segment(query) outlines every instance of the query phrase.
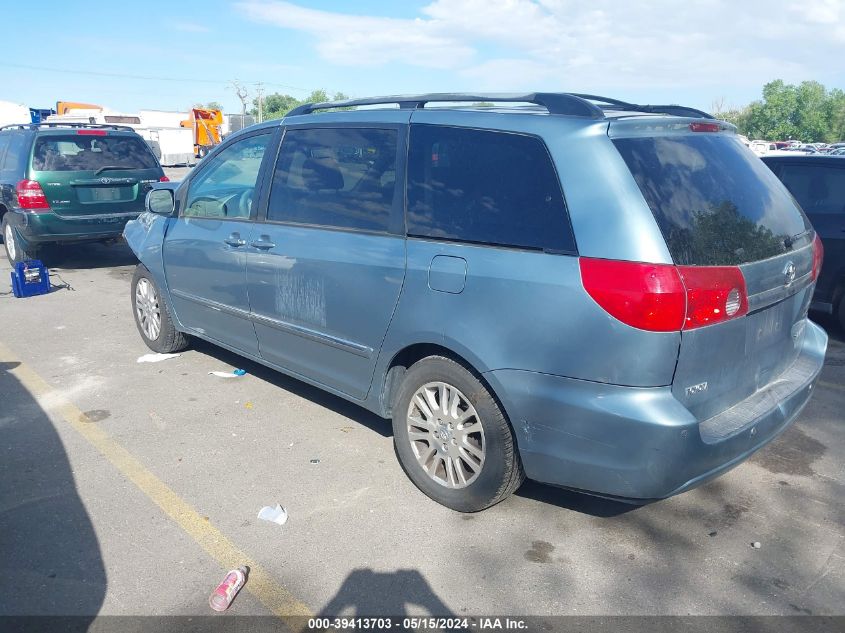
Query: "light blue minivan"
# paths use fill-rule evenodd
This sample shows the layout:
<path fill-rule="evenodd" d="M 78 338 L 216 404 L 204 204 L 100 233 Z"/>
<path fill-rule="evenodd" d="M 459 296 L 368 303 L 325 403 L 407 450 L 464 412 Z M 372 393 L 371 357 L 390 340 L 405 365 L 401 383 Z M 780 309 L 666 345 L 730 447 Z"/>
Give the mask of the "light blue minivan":
<path fill-rule="evenodd" d="M 429 497 L 457 511 L 479 511 L 516 491 L 525 477 L 602 496 L 642 502 L 683 492 L 733 467 L 784 431 L 807 403 L 823 363 L 828 337 L 806 317 L 822 258 L 820 243 L 807 219 L 778 179 L 736 137 L 734 126 L 687 107 L 636 105 L 593 95 L 539 93 L 531 94 L 440 94 L 363 99 L 301 106 L 282 119 L 247 128 L 222 142 L 182 183 L 164 183 L 147 196 L 147 211 L 123 233 L 140 261 L 131 286 L 132 309 L 142 338 L 153 351 L 173 352 L 197 336 L 392 418 L 396 452 L 407 475 Z"/>

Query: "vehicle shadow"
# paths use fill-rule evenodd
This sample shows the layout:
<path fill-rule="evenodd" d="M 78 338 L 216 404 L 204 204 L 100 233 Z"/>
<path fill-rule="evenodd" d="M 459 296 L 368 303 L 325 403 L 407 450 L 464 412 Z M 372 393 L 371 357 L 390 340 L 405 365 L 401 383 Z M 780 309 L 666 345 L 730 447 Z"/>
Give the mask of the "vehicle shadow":
<path fill-rule="evenodd" d="M 360 406 L 270 368 L 200 339 L 193 338 L 190 345 L 195 351 L 217 359 L 222 363 L 245 369 L 250 374 L 262 380 L 339 414 L 377 433 L 383 437 L 392 437 L 392 427 L 390 421 L 384 419 Z"/>
<path fill-rule="evenodd" d="M 121 240 L 113 243 L 93 243 L 67 244 L 49 247 L 40 257 L 46 266 L 58 269 L 60 273 L 81 270 L 127 266 L 135 266 L 138 262 L 136 256 L 125 242 Z"/>
<path fill-rule="evenodd" d="M 441 600 L 417 569 L 401 569 L 394 572 L 380 573 L 368 568 L 354 569 L 346 578 L 336 593 L 320 611 L 318 618 L 351 617 L 398 617 L 410 615 L 408 606 L 417 607 L 412 614 L 418 614 L 421 609 L 429 616 L 455 617 L 447 605 Z"/>
<path fill-rule="evenodd" d="M 93 620 L 103 604 L 107 587 L 107 580 L 98 540 L 87 511 L 77 492 L 71 468 L 61 440 L 45 411 L 13 373 L 19 362 L 0 362 L 0 392 L 3 398 L 0 413 L 0 445 L 4 448 L 0 463 L 0 603 L 0 616 L 81 616 L 73 623 L 82 630 L 89 617 Z"/>
<path fill-rule="evenodd" d="M 838 322 L 838 320 L 832 315 L 811 313 L 810 318 L 825 330 L 831 340 L 841 343 L 845 343 L 845 331 Z"/>
<path fill-rule="evenodd" d="M 572 490 L 557 487 L 530 480 L 526 480 L 520 488 L 516 491 L 514 495 L 583 514 L 601 518 L 610 518 L 619 516 L 636 510 L 644 505 L 628 503 L 594 496 Z"/>

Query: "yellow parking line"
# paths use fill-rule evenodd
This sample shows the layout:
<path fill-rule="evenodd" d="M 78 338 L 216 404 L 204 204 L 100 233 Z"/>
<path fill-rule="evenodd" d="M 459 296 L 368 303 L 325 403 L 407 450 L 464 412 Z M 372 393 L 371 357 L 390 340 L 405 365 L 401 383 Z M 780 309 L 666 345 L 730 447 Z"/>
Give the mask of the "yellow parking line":
<path fill-rule="evenodd" d="M 820 380 L 817 384 L 823 387 L 841 391 L 845 391 L 845 386 L 838 384 Z"/>
<path fill-rule="evenodd" d="M 146 468 L 143 464 L 92 421 L 78 408 L 57 394 L 53 388 L 0 342 L 0 362 L 21 362 L 10 371 L 35 398 L 49 395 L 55 406 L 51 408 L 73 427 L 81 436 L 104 456 L 129 480 L 154 502 L 215 560 L 226 570 L 246 564 L 251 570 L 245 588 L 257 598 L 269 611 L 278 616 L 293 630 L 302 628 L 302 617 L 313 617 L 310 609 L 280 585 L 267 570 L 235 546 L 231 541 L 169 487 Z"/>

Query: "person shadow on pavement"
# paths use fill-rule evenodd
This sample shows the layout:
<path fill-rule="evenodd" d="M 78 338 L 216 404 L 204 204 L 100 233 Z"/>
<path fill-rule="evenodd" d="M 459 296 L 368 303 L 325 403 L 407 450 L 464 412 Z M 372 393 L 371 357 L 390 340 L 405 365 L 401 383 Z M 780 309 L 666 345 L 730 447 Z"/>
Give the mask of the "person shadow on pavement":
<path fill-rule="evenodd" d="M 399 617 L 409 615 L 419 615 L 419 608 L 430 616 L 455 617 L 450 609 L 443 603 L 420 573 L 414 569 L 383 573 L 376 572 L 368 568 L 353 570 L 346 578 L 336 594 L 322 609 L 318 617 L 322 618 L 347 617 Z M 413 613 L 409 613 L 408 606 L 418 607 Z"/>
<path fill-rule="evenodd" d="M 107 585 L 106 573 L 97 536 L 85 507 L 77 492 L 73 474 L 63 443 L 46 412 L 13 373 L 19 362 L 0 362 L 0 515 L 0 616 L 75 616 L 73 630 L 86 630 L 104 602 Z M 5 625 L 15 625 L 4 617 Z"/>

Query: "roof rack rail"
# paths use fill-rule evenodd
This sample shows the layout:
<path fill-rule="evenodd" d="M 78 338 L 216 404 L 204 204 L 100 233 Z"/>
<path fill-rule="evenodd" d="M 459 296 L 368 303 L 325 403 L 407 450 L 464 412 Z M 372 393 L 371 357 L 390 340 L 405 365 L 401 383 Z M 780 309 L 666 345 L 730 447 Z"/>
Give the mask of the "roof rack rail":
<path fill-rule="evenodd" d="M 48 128 L 80 128 L 107 129 L 123 131 L 136 131 L 132 127 L 123 125 L 111 124 L 98 124 L 78 122 L 45 122 L 41 123 L 29 123 L 11 124 L 0 126 L 0 130 L 13 129 L 35 129 L 47 127 Z"/>
<path fill-rule="evenodd" d="M 666 105 L 653 105 L 635 104 L 611 98 L 587 94 L 576 94 L 572 95 L 591 102 L 595 102 L 599 104 L 606 104 L 611 107 L 601 107 L 608 110 L 624 110 L 636 112 L 667 114 L 674 116 L 692 117 L 714 119 L 714 116 L 701 110 L 685 106 L 668 104 Z"/>
<path fill-rule="evenodd" d="M 532 103 L 546 108 L 550 114 L 558 114 L 599 119 L 604 118 L 602 109 L 579 95 L 567 93 L 529 93 L 523 94 L 511 93 L 434 93 L 417 95 L 400 95 L 346 100 L 342 101 L 303 104 L 289 112 L 286 116 L 294 116 L 308 114 L 320 110 L 367 105 L 397 104 L 404 109 L 415 109 L 424 108 L 427 103 L 476 102 Z"/>

